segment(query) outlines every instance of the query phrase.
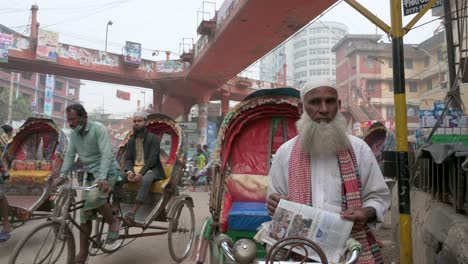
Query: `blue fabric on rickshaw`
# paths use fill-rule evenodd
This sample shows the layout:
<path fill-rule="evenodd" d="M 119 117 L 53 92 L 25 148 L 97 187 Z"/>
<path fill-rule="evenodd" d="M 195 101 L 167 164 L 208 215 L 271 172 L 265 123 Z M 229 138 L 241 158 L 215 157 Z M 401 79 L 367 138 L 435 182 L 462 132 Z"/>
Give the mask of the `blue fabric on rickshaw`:
<path fill-rule="evenodd" d="M 259 226 L 263 223 L 272 220 L 268 213 L 265 203 L 251 202 L 233 202 L 230 212 L 228 214 L 228 229 L 231 230 L 252 231 L 256 231 Z"/>

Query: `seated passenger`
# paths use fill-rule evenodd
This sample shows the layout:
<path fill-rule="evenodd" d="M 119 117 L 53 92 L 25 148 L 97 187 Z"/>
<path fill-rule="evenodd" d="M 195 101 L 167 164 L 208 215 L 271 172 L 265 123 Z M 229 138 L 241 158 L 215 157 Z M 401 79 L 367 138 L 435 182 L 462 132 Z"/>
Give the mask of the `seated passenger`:
<path fill-rule="evenodd" d="M 139 208 L 147 199 L 153 182 L 165 179 L 164 171 L 160 159 L 160 139 L 155 135 L 148 131 L 146 127 L 147 123 L 147 113 L 143 112 L 135 112 L 133 120 L 133 127 L 134 133 L 127 143 L 126 148 L 125 173 L 126 173 L 128 182 L 132 182 L 141 183 L 136 198 L 136 202 L 131 211 L 124 216 L 128 221 L 133 222 L 136 214 Z"/>

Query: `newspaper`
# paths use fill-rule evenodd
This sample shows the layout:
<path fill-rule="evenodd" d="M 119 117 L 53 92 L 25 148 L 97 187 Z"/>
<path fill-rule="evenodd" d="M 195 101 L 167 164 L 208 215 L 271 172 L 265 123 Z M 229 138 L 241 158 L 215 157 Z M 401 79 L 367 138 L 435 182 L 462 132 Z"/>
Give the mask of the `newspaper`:
<path fill-rule="evenodd" d="M 352 228 L 353 222 L 341 218 L 339 214 L 329 212 L 324 210 L 285 200 L 281 200 L 269 225 L 263 232 L 259 234 L 259 239 L 267 244 L 272 245 L 282 238 L 294 236 L 299 236 L 307 238 L 318 244 L 325 253 L 329 262 L 339 262 Z M 312 249 L 308 249 L 308 257 L 319 262 L 320 260 L 319 256 Z M 298 247 L 292 250 L 301 255 L 307 254 L 303 250 Z"/>

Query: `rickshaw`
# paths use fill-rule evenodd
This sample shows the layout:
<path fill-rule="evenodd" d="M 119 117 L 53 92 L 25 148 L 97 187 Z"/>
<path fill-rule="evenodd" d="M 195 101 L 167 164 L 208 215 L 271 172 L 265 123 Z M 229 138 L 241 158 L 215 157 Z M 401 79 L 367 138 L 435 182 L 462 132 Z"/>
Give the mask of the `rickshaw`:
<path fill-rule="evenodd" d="M 119 237 L 116 242 L 110 244 L 106 243 L 106 222 L 99 216 L 93 233 L 90 238 L 90 255 L 93 256 L 105 253 L 112 253 L 140 237 L 168 234 L 169 254 L 178 263 L 183 261 L 190 252 L 194 236 L 195 223 L 192 198 L 187 195 L 179 193 L 179 183 L 183 173 L 184 165 L 178 158 L 181 150 L 181 128 L 169 117 L 159 114 L 153 114 L 148 117 L 148 131 L 159 136 L 161 140 L 161 159 L 166 176 L 165 180 L 154 182 L 151 191 L 151 197 L 139 210 L 133 223 L 129 224 L 123 221 Z M 45 222 L 37 226 L 19 242 L 11 256 L 9 263 L 30 263 L 33 258 L 35 263 L 73 263 L 75 254 L 75 243 L 73 227 L 80 228 L 72 214 L 83 206 L 83 201 L 75 201 L 77 190 L 90 190 L 96 186 L 83 187 L 79 186 L 73 186 L 73 181 L 66 185 L 60 186 L 56 206 L 52 216 Z M 131 208 L 135 200 L 135 196 L 139 186 L 134 183 L 125 183 L 122 188 L 124 193 L 116 203 L 121 219 Z M 125 161 L 126 151 L 125 147 L 131 135 L 131 133 L 122 141 L 117 154 L 117 160 L 122 168 Z M 113 203 L 112 195 L 108 201 Z"/>
<path fill-rule="evenodd" d="M 194 238 L 195 222 L 193 209 L 194 205 L 191 197 L 187 195 L 179 193 L 180 186 L 184 171 L 185 165 L 180 159 L 182 152 L 181 144 L 182 138 L 182 131 L 179 125 L 171 118 L 162 114 L 152 114 L 148 116 L 148 123 L 147 127 L 148 131 L 158 136 L 161 140 L 160 157 L 166 177 L 165 180 L 155 182 L 152 187 L 150 198 L 139 209 L 135 217 L 135 227 L 141 227 L 143 230 L 148 229 L 163 230 L 153 234 L 168 234 L 169 251 L 174 261 L 181 262 L 189 255 Z M 123 215 L 130 211 L 135 201 L 136 194 L 138 190 L 138 184 L 134 183 L 126 183 L 124 186 L 124 198 L 120 203 L 120 207 Z M 130 131 L 122 142 L 119 148 L 117 156 L 121 169 L 123 169 L 125 160 L 125 146 L 132 135 L 134 131 Z M 169 222 L 169 228 L 152 225 L 152 221 Z M 133 235 L 125 234 L 122 238 L 129 238 Z M 149 235 L 152 233 L 145 233 L 144 236 Z"/>
<path fill-rule="evenodd" d="M 225 235 L 233 242 L 243 239 L 252 239 L 261 223 L 271 220 L 266 209 L 267 175 L 271 164 L 272 158 L 276 151 L 282 144 L 297 135 L 295 123 L 300 117 L 298 109 L 299 100 L 299 91 L 292 88 L 278 88 L 257 91 L 247 97 L 226 115 L 220 127 L 216 145 L 214 152 L 212 174 L 212 185 L 210 197 L 210 207 L 211 217 L 204 223 L 200 236 L 207 238 L 204 242 L 199 240 L 196 259 L 197 263 L 205 263 L 206 247 L 210 247 L 211 263 L 222 263 L 229 260 L 224 260 L 224 254 L 219 254 L 220 249 L 214 241 Z M 264 258 L 266 254 L 265 248 L 257 243 L 256 248 L 256 258 Z"/>
<path fill-rule="evenodd" d="M 28 118 L 25 122 L 7 144 L 3 153 L 2 160 L 3 164 L 7 168 L 9 176 L 4 183 L 4 188 L 10 208 L 10 222 L 14 228 L 18 227 L 28 220 L 42 218 L 50 214 L 53 208 L 54 190 L 51 185 L 51 180 L 58 176 L 58 172 L 63 162 L 62 157 L 62 151 L 66 142 L 66 136 L 61 131 L 59 127 L 50 119 L 38 118 Z"/>

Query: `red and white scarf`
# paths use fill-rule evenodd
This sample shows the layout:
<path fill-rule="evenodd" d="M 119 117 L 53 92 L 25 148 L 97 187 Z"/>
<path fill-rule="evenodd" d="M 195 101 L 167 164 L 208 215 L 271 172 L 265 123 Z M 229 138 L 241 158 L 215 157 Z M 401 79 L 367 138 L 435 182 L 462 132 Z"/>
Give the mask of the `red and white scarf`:
<path fill-rule="evenodd" d="M 310 154 L 302 150 L 300 142 L 301 140 L 298 136 L 294 143 L 289 163 L 289 196 L 293 202 L 311 205 L 311 177 Z M 362 208 L 361 183 L 355 154 L 351 146 L 346 149 L 337 153 L 338 161 L 341 174 L 342 184 L 342 210 L 349 208 Z M 357 264 L 379 264 L 384 262 L 378 245 L 374 235 L 370 229 L 366 226 L 365 230 L 351 232 L 351 237 L 355 239 L 361 243 L 363 250 Z"/>

